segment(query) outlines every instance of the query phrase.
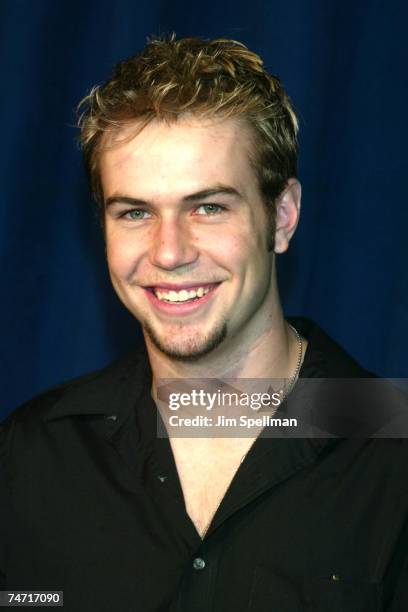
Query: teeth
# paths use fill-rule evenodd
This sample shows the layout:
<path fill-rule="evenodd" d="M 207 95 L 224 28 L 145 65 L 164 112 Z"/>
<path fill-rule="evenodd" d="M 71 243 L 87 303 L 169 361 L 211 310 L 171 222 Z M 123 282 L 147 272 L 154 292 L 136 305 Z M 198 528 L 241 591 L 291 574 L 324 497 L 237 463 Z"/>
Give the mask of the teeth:
<path fill-rule="evenodd" d="M 210 288 L 199 287 L 198 289 L 184 290 L 184 289 L 178 292 L 172 290 L 168 292 L 154 288 L 154 292 L 157 298 L 163 301 L 172 302 L 182 302 L 193 299 L 200 298 L 210 292 Z"/>

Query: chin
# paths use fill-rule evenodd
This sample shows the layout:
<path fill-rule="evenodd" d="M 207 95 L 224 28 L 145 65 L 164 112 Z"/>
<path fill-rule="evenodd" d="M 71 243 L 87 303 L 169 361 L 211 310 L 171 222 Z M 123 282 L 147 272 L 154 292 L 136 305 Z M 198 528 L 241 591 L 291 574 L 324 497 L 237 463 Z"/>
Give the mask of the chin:
<path fill-rule="evenodd" d="M 174 360 L 184 362 L 196 362 L 216 349 L 224 340 L 228 331 L 226 322 L 225 321 L 209 334 L 205 335 L 194 334 L 183 338 L 183 328 L 181 327 L 179 332 L 175 331 L 171 339 L 165 338 L 158 334 L 155 329 L 148 324 L 143 325 L 144 330 L 152 343 L 160 352 Z"/>

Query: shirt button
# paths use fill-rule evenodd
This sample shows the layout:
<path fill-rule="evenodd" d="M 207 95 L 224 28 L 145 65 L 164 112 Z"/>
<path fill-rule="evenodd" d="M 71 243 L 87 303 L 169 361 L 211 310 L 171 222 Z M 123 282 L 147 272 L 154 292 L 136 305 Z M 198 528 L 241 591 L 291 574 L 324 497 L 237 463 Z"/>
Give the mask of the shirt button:
<path fill-rule="evenodd" d="M 193 566 L 195 570 L 202 570 L 204 569 L 206 565 L 205 561 L 201 558 L 197 557 L 199 558 L 195 558 L 193 562 Z"/>

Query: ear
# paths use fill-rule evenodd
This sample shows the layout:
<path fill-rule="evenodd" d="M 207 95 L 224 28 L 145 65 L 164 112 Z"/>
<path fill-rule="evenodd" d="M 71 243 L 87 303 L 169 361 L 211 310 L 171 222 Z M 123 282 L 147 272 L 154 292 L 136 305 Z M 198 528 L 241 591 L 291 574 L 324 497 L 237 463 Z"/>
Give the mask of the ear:
<path fill-rule="evenodd" d="M 294 178 L 290 178 L 287 183 L 286 187 L 278 197 L 276 201 L 276 214 L 275 237 L 275 243 L 274 250 L 277 254 L 285 252 L 288 249 L 289 243 L 296 229 L 299 220 L 301 199 L 301 186 L 298 180 Z"/>

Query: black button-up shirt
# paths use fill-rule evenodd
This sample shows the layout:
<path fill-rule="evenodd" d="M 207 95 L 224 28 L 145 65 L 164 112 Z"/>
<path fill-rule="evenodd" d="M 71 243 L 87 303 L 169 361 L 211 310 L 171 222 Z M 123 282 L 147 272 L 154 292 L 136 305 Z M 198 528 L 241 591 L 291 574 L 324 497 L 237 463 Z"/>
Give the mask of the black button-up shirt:
<path fill-rule="evenodd" d="M 240 466 L 202 541 L 187 513 L 169 441 L 156 436 L 156 408 L 150 396 L 151 373 L 144 349 L 101 371 L 52 389 L 14 412 L 1 426 L 0 466 L 0 589 L 63 590 L 65 612 L 140 612 L 161 611 L 184 612 L 349 612 L 408 611 L 408 449 L 406 440 L 364 439 L 310 439 L 258 438 Z M 306 320 L 291 320 L 310 341 L 301 373 L 302 377 L 363 377 L 368 375 L 316 326 Z"/>

